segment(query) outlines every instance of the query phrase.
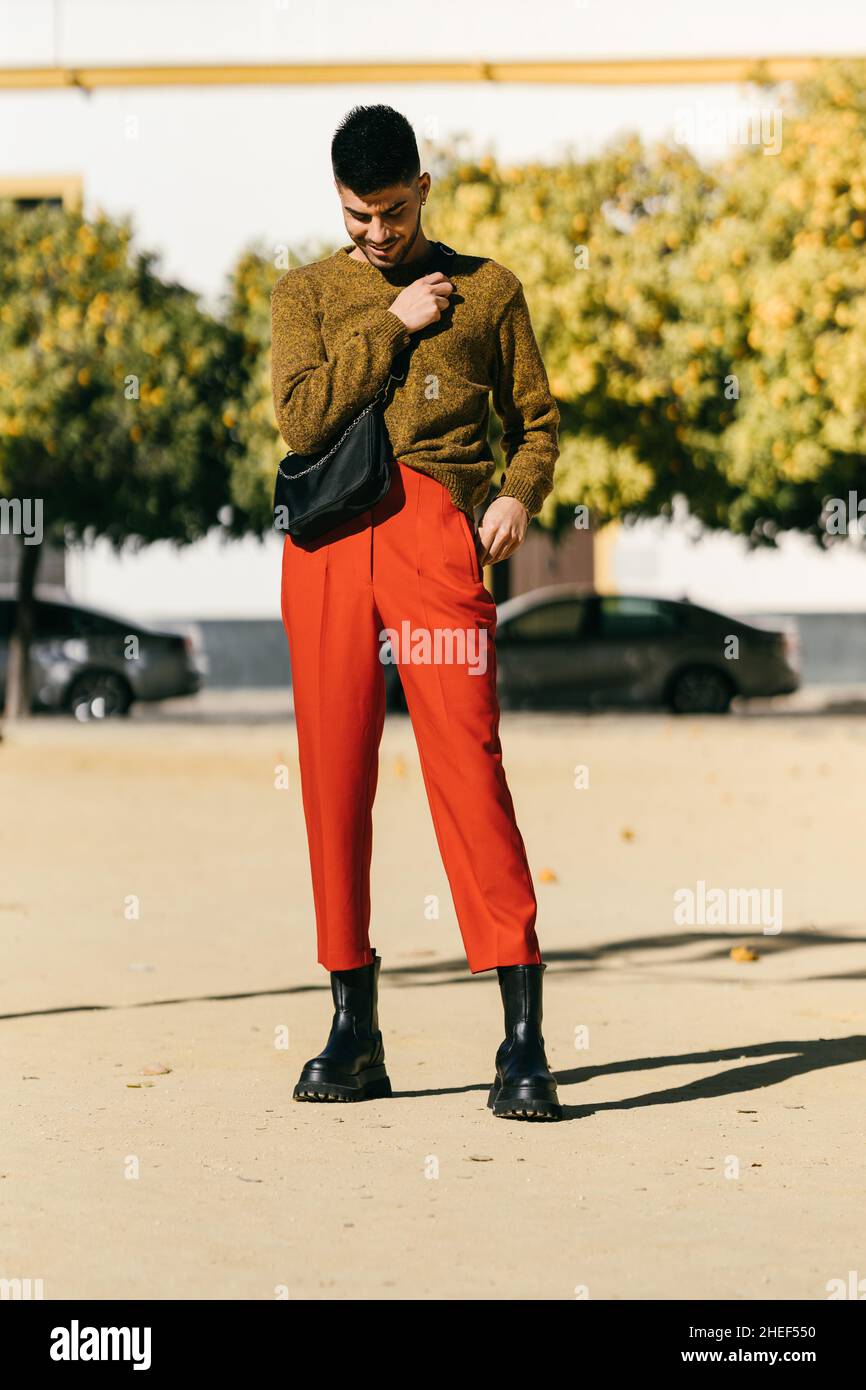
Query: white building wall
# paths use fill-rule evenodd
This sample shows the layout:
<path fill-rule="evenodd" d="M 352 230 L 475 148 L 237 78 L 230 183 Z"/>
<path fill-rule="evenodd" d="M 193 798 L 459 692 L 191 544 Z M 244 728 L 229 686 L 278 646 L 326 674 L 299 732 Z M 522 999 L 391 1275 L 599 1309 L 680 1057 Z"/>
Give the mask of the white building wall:
<path fill-rule="evenodd" d="M 686 525 L 668 524 L 660 520 L 644 522 L 618 530 L 610 561 L 616 589 L 621 592 L 682 599 L 731 613 L 866 612 L 866 542 L 847 541 L 824 553 L 812 539 L 796 534 L 783 534 L 777 550 L 748 550 L 745 540 L 722 533 L 707 535 L 695 544 Z"/>

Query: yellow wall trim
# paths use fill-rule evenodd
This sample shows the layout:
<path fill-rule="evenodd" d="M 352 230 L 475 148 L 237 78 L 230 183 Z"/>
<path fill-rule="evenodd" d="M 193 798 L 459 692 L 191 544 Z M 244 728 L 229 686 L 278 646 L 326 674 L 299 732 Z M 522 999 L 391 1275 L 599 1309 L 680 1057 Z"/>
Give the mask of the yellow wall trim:
<path fill-rule="evenodd" d="M 261 85 L 344 83 L 417 83 L 478 82 L 605 85 L 737 83 L 760 79 L 775 81 L 800 80 L 813 74 L 820 63 L 834 59 L 803 57 L 744 57 L 593 61 L 435 62 L 232 65 L 177 65 L 66 67 L 0 67 L 0 89 L 126 87 L 130 86 Z"/>
<path fill-rule="evenodd" d="M 6 198 L 19 199 L 49 199 L 60 198 L 65 209 L 72 211 L 80 211 L 83 197 L 83 179 L 80 175 L 59 174 L 55 175 L 23 176 L 0 176 L 0 199 Z"/>

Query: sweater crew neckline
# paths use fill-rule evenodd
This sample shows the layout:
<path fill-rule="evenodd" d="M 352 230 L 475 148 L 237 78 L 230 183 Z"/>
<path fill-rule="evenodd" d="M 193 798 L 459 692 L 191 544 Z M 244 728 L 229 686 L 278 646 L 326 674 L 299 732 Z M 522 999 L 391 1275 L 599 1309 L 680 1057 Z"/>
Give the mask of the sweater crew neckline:
<path fill-rule="evenodd" d="M 432 273 L 432 269 L 439 243 L 431 241 L 431 252 L 420 261 L 398 265 L 390 270 L 377 268 L 368 259 L 360 260 L 350 254 L 355 248 L 354 244 L 342 245 L 336 254 L 360 273 L 376 276 L 379 283 L 395 286 L 409 284 L 426 274 Z"/>

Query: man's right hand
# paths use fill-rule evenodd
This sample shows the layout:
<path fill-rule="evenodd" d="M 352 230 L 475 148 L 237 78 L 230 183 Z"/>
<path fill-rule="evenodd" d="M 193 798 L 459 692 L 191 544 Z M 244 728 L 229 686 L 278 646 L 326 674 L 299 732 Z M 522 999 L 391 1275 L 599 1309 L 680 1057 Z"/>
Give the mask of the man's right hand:
<path fill-rule="evenodd" d="M 402 290 L 389 308 L 403 323 L 409 332 L 416 332 L 439 320 L 455 287 L 440 270 L 420 278 Z"/>

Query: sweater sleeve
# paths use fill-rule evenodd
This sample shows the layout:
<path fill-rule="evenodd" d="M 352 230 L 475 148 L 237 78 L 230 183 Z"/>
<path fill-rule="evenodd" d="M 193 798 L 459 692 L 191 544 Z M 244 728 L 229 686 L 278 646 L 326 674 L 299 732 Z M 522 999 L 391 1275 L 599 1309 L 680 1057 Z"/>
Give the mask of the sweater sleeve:
<path fill-rule="evenodd" d="M 290 452 L 311 454 L 328 445 L 386 383 L 396 351 L 408 345 L 411 337 L 400 319 L 387 308 L 373 307 L 360 315 L 353 331 L 328 357 L 320 332 L 315 304 L 303 277 L 290 274 L 276 283 L 271 295 L 272 353 L 271 360 L 273 403 L 279 430 Z"/>
<path fill-rule="evenodd" d="M 507 467 L 498 496 L 512 496 L 523 503 L 531 517 L 536 515 L 553 486 L 554 466 L 559 455 L 558 432 L 560 413 L 550 390 L 548 378 L 532 326 L 523 288 L 519 282 L 504 311 L 498 329 L 496 375 L 494 383 L 494 407 L 502 422 L 502 448 Z"/>

